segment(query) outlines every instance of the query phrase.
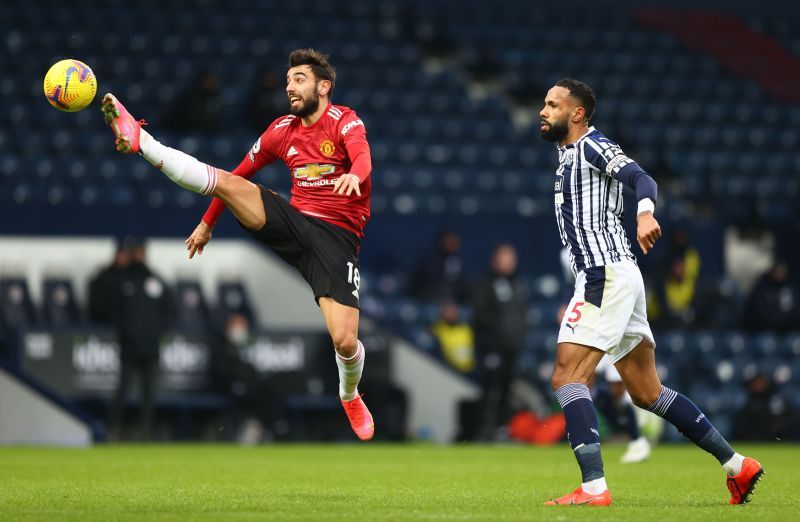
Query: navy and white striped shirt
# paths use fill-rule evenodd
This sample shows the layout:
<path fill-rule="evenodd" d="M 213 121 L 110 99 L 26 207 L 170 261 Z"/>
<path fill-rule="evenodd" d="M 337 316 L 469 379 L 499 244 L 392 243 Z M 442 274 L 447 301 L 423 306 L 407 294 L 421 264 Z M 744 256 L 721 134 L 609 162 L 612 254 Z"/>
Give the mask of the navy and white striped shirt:
<path fill-rule="evenodd" d="M 625 155 L 619 146 L 591 126 L 587 132 L 574 143 L 564 146 L 558 146 L 559 164 L 555 181 L 555 212 L 562 242 L 569 250 L 572 269 L 576 274 L 589 267 L 602 266 L 626 259 L 636 260 L 622 225 L 623 213 L 623 185 L 617 177 L 623 167 L 630 165 L 639 167 Z"/>

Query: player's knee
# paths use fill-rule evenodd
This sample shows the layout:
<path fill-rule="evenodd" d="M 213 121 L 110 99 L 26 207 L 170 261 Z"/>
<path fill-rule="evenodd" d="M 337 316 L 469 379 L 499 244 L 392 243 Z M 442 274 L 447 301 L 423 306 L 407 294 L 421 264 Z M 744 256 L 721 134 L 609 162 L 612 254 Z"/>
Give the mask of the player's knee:
<path fill-rule="evenodd" d="M 350 357 L 356 353 L 357 349 L 357 335 L 351 332 L 345 331 L 335 331 L 331 333 L 331 338 L 335 349 L 342 357 Z"/>
<path fill-rule="evenodd" d="M 231 197 L 247 189 L 247 185 L 252 185 L 252 184 L 240 176 L 236 176 L 228 172 L 221 169 L 217 169 L 217 184 L 215 190 L 215 195 L 222 198 Z"/>
<path fill-rule="evenodd" d="M 636 406 L 643 409 L 647 409 L 658 400 L 660 389 L 656 390 L 649 390 L 639 389 L 637 390 L 629 390 L 632 401 Z"/>
<path fill-rule="evenodd" d="M 249 230 L 260 230 L 266 223 L 266 215 L 261 197 L 261 190 L 259 186 L 241 177 L 218 169 L 218 181 L 213 194 L 222 200 L 233 213 L 240 223 Z"/>

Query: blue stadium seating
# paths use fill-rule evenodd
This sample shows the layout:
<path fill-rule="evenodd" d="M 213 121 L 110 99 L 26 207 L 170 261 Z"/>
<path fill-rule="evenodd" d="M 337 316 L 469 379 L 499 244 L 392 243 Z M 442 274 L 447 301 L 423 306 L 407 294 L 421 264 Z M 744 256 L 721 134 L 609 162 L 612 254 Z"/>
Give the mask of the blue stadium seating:
<path fill-rule="evenodd" d="M 407 270 L 430 234 L 454 223 L 471 243 L 467 271 L 477 274 L 495 240 L 511 238 L 527 256 L 521 270 L 536 277 L 559 271 L 556 257 L 539 255 L 542 244 L 558 245 L 551 221 L 554 148 L 536 137 L 536 126 L 519 124 L 520 108 L 534 113 L 549 85 L 566 75 L 589 80 L 598 94 L 597 124 L 658 178 L 665 195 L 659 215 L 665 230 L 680 215 L 702 250 L 704 276 L 722 277 L 721 238 L 725 224 L 750 221 L 753 207 L 769 227 L 798 221 L 800 108 L 772 99 L 754 80 L 730 74 L 704 53 L 685 48 L 675 37 L 640 27 L 626 6 L 603 0 L 589 9 L 543 10 L 534 3 L 517 0 L 502 9 L 480 0 L 463 0 L 457 9 L 445 0 L 367 2 L 230 0 L 219 4 L 178 0 L 143 0 L 118 17 L 118 4 L 90 0 L 66 3 L 13 0 L 3 3 L 0 92 L 7 108 L 0 112 L 0 221 L 13 224 L 13 233 L 134 234 L 178 235 L 203 212 L 206 202 L 159 177 L 146 163 L 117 156 L 95 106 L 74 115 L 54 111 L 41 97 L 42 66 L 66 55 L 79 57 L 95 68 L 102 91 L 119 92 L 138 116 L 146 117 L 161 140 L 227 169 L 235 168 L 257 136 L 241 120 L 257 71 L 267 63 L 280 73 L 289 49 L 315 45 L 331 53 L 339 73 L 335 101 L 356 108 L 368 127 L 374 167 L 373 217 L 363 258 L 387 260 L 372 276 L 375 301 L 365 298 L 364 309 L 390 326 L 417 332 L 418 339 L 438 310 L 402 297 Z M 678 383 L 705 379 L 723 388 L 706 390 L 710 407 L 727 413 L 720 397 L 756 371 L 791 373 L 787 386 L 799 375 L 800 337 L 727 331 L 657 332 L 659 369 Z M 200 71 L 211 71 L 221 78 L 224 112 L 219 133 L 164 131 L 165 113 Z M 561 297 L 535 286 L 528 316 L 532 330 L 523 355 L 523 367 L 545 380 L 555 347 L 553 318 Z M 761 12 L 749 20 L 794 53 L 800 52 L 800 38 L 787 17 Z M 266 167 L 258 178 L 285 195 L 292 182 L 281 165 Z M 34 308 L 3 301 L 2 314 L 15 325 L 38 320 Z M 717 224 L 713 230 L 701 228 L 698 201 L 711 206 Z M 425 34 L 443 38 L 445 60 L 432 60 Z M 471 83 L 470 74 L 483 69 L 498 75 L 481 90 Z M 183 307 L 183 323 L 194 326 L 208 313 Z M 736 328 L 732 313 L 720 305 L 715 323 Z M 219 236 L 242 233 L 230 218 L 218 226 Z M 415 235 L 397 242 L 397 231 Z"/>

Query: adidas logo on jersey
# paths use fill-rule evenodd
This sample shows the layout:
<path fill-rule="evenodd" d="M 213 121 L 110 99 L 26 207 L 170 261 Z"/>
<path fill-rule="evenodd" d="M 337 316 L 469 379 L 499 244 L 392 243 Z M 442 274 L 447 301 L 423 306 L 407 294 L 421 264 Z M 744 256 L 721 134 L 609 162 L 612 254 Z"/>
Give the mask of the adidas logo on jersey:
<path fill-rule="evenodd" d="M 291 156 L 296 155 L 298 154 L 297 150 L 292 146 L 291 145 L 286 155 L 287 157 Z"/>

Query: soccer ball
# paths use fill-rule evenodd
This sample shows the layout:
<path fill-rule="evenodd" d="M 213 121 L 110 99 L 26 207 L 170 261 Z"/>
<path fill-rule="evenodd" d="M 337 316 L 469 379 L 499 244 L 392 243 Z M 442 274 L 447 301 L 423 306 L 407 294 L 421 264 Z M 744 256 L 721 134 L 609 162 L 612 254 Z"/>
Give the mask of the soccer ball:
<path fill-rule="evenodd" d="M 90 104 L 96 94 L 97 86 L 95 75 L 87 65 L 80 61 L 72 59 L 64 59 L 51 66 L 44 78 L 44 94 L 50 104 L 57 109 L 67 112 L 74 112 L 82 110 Z"/>

